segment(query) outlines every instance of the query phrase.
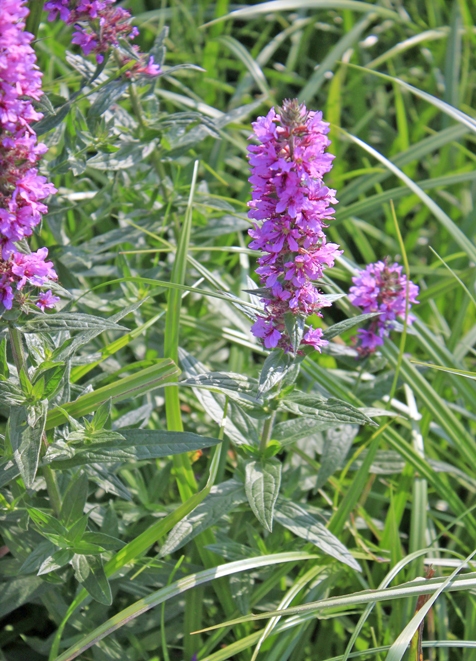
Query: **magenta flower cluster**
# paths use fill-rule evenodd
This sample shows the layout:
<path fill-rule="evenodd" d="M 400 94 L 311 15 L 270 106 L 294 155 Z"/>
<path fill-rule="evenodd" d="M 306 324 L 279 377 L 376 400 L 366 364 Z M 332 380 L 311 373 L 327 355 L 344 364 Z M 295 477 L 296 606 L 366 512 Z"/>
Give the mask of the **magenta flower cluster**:
<path fill-rule="evenodd" d="M 386 259 L 369 265 L 352 278 L 354 284 L 349 291 L 349 299 L 355 305 L 362 308 L 365 313 L 379 312 L 379 316 L 372 320 L 368 329 L 359 329 L 357 347 L 361 355 L 367 355 L 374 352 L 384 341 L 395 324 L 397 317 L 404 318 L 406 310 L 407 278 L 402 272 L 402 267 L 396 263 L 390 265 Z M 419 288 L 412 282 L 408 280 L 408 308 L 417 303 Z M 406 323 L 412 324 L 414 318 L 409 315 Z"/>
<path fill-rule="evenodd" d="M 52 262 L 47 261 L 48 252 L 46 247 L 28 255 L 18 249 L 17 242 L 29 237 L 47 209 L 43 200 L 56 191 L 53 185 L 38 173 L 37 163 L 48 149 L 38 141 L 31 124 L 43 116 L 33 108 L 32 101 L 41 98 L 41 75 L 36 64 L 36 57 L 31 45 L 32 35 L 24 31 L 25 25 L 24 20 L 28 13 L 24 0 L 0 0 L 0 304 L 7 309 L 11 309 L 15 298 L 24 299 L 24 285 L 44 286 L 57 278 Z M 46 307 L 53 307 L 58 300 L 50 291 L 37 296 L 36 304 L 42 311 Z"/>
<path fill-rule="evenodd" d="M 254 136 L 259 143 L 248 146 L 251 171 L 252 199 L 248 216 L 256 223 L 249 233 L 253 239 L 249 246 L 264 253 L 258 260 L 257 272 L 264 288 L 264 315 L 259 315 L 251 331 L 269 349 L 278 347 L 291 352 L 292 346 L 286 327 L 286 319 L 303 319 L 329 305 L 313 282 L 321 277 L 325 268 L 333 266 L 336 256 L 341 253 L 336 244 L 327 242 L 324 230 L 335 212 L 331 205 L 336 203 L 335 191 L 323 185 L 323 176 L 331 170 L 333 155 L 327 153 L 329 124 L 322 120 L 322 113 L 310 111 L 296 100 L 285 100 L 278 114 L 273 110 L 253 123 Z M 323 338 L 321 329 L 311 329 L 304 333 L 301 342 L 320 350 L 327 343 Z"/>
<path fill-rule="evenodd" d="M 85 55 L 94 54 L 98 63 L 103 62 L 105 53 L 112 47 L 119 47 L 120 39 L 133 40 L 139 33 L 138 29 L 130 24 L 131 15 L 129 11 L 115 5 L 116 0 L 47 0 L 44 7 L 49 13 L 48 17 L 50 21 L 55 20 L 58 16 L 69 25 L 74 25 L 72 43 L 80 46 Z M 134 75 L 145 75 L 153 77 L 161 75 L 161 68 L 154 60 L 152 56 L 148 57 L 140 53 L 138 47 L 134 46 L 134 50 L 138 59 L 125 74 L 128 78 Z M 121 67 L 131 62 L 131 58 L 126 56 L 119 56 Z"/>

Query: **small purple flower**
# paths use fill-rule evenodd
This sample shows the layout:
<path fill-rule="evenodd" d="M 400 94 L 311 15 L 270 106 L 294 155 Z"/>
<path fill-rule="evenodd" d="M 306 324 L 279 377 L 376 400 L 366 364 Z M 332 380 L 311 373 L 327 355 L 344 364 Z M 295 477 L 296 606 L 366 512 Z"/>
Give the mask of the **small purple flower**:
<path fill-rule="evenodd" d="M 379 316 L 371 321 L 369 329 L 358 331 L 358 349 L 361 355 L 367 355 L 375 351 L 377 347 L 383 345 L 383 339 L 388 336 L 398 316 L 404 319 L 406 310 L 407 278 L 402 272 L 402 267 L 396 263 L 390 265 L 386 259 L 369 265 L 352 278 L 354 284 L 349 291 L 349 300 L 355 305 L 362 308 L 364 313 L 379 312 Z M 408 306 L 409 310 L 412 304 L 417 304 L 419 289 L 413 282 L 408 281 Z M 410 325 L 415 319 L 410 314 L 407 321 Z"/>
<path fill-rule="evenodd" d="M 60 300 L 60 298 L 52 294 L 51 290 L 41 293 L 38 297 L 36 304 L 41 310 L 43 313 L 45 310 L 45 308 L 54 308 Z"/>
<path fill-rule="evenodd" d="M 249 247 L 262 251 L 256 272 L 260 276 L 261 284 L 270 291 L 262 300 L 264 304 L 264 316 L 260 315 L 251 332 L 261 339 L 266 348 L 280 347 L 287 351 L 293 351 L 286 329 L 285 314 L 304 319 L 312 314 L 320 314 L 320 309 L 329 305 L 312 282 L 321 277 L 325 268 L 333 266 L 335 259 L 341 252 L 336 244 L 326 242 L 324 230 L 333 216 L 332 205 L 336 203 L 335 192 L 323 185 L 322 178 L 332 168 L 333 155 L 324 152 L 331 142 L 327 137 L 330 125 L 322 120 L 322 113 L 309 111 L 295 100 L 285 100 L 279 114 L 273 109 L 253 123 L 254 136 L 259 142 L 248 147 L 251 170 L 252 199 L 249 203 L 249 218 L 256 221 L 249 233 L 252 239 Z M 303 336 L 302 344 L 308 344 L 319 350 L 326 344 L 319 329 L 312 329 Z"/>
<path fill-rule="evenodd" d="M 252 327 L 252 331 L 255 336 L 261 338 L 265 347 L 265 348 L 272 349 L 276 348 L 281 338 L 281 334 L 275 327 L 271 319 L 266 319 L 260 316 Z"/>
<path fill-rule="evenodd" d="M 8 311 L 12 308 L 14 296 L 12 288 L 8 283 L 8 279 L 2 278 L 0 280 L 0 302 Z"/>
<path fill-rule="evenodd" d="M 25 254 L 16 252 L 13 256 L 13 265 L 11 269 L 12 273 L 19 278 L 17 287 L 20 291 L 27 282 L 32 285 L 39 286 L 45 285 L 50 280 L 56 280 L 57 276 L 54 269 L 52 261 L 46 261 L 48 254 L 47 248 L 41 248 L 35 253 Z"/>

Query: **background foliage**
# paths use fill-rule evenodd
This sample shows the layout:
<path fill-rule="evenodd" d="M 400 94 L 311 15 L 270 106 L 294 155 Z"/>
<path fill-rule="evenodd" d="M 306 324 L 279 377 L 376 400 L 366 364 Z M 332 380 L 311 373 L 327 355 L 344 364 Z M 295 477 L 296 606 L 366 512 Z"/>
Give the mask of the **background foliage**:
<path fill-rule="evenodd" d="M 424 658 L 476 659 L 475 575 L 464 561 L 476 547 L 474 343 L 476 339 L 474 166 L 475 8 L 472 0 L 354 2 L 350 0 L 280 0 L 238 8 L 227 3 L 130 1 L 142 49 L 164 55 L 166 74 L 153 85 L 129 84 L 109 69 L 91 82 L 96 67 L 71 50 L 69 29 L 62 24 L 42 21 L 35 47 L 44 76 L 43 120 L 36 128 L 50 148 L 46 170 L 58 189 L 37 243 L 48 246 L 59 275 L 65 304 L 61 312 L 21 322 L 30 378 L 18 378 L 5 335 L 0 356 L 4 452 L 0 471 L 3 556 L 0 562 L 0 657 L 9 661 L 52 659 L 136 660 L 251 659 L 256 652 L 263 661 L 402 657 L 425 616 Z M 247 248 L 247 140 L 253 118 L 294 95 L 330 120 L 335 164 L 325 183 L 337 189 L 340 203 L 329 234 L 345 252 L 322 286 L 329 295 L 347 292 L 353 269 L 386 256 L 408 264 L 411 279 L 422 288 L 414 326 L 404 335 L 394 334 L 379 356 L 359 362 L 349 347 L 355 328 L 339 327 L 326 353 L 306 356 L 296 384 L 308 399 L 287 388 L 297 374 L 287 371 L 280 395 L 270 360 L 258 383 L 266 354 L 249 333 L 255 254 Z M 358 314 L 345 297 L 337 298 L 320 323 L 327 328 Z M 251 613 L 267 614 L 192 637 L 189 633 Z M 279 406 L 268 449 L 258 446 L 264 421 Z M 414 617 L 417 595 L 433 595 Z M 50 447 L 40 450 L 43 424 Z M 52 471 L 59 487 L 56 500 L 51 485 Z M 268 613 L 290 608 L 282 619 Z M 443 365 L 445 372 L 415 364 Z M 435 578 L 423 579 L 431 563 Z M 26 441 L 21 424 L 33 430 Z"/>

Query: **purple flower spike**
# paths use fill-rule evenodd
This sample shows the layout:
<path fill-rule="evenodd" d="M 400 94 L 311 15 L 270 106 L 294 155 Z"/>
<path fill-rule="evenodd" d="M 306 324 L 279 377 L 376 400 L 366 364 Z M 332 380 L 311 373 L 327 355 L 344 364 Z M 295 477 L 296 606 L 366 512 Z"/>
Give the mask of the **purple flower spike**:
<path fill-rule="evenodd" d="M 296 100 L 285 100 L 278 114 L 273 110 L 253 123 L 254 136 L 259 143 L 248 146 L 251 170 L 252 198 L 248 215 L 255 223 L 249 233 L 252 239 L 249 247 L 262 251 L 256 271 L 268 293 L 263 299 L 265 316 L 259 316 L 251 332 L 263 341 L 265 348 L 281 348 L 288 352 L 294 349 L 286 329 L 285 315 L 303 319 L 312 314 L 320 314 L 320 309 L 329 305 L 312 282 L 321 277 L 325 268 L 333 266 L 335 259 L 341 252 L 335 243 L 327 243 L 324 230 L 333 216 L 332 204 L 336 204 L 335 191 L 324 186 L 322 177 L 331 170 L 334 156 L 325 152 L 330 143 L 328 138 L 329 124 L 322 120 L 322 113 L 310 111 Z M 310 329 L 300 342 L 319 350 L 328 343 L 322 338 L 322 329 Z"/>
<path fill-rule="evenodd" d="M 129 11 L 121 7 L 115 6 L 116 0 L 47 0 L 44 7 L 49 12 L 48 20 L 54 20 L 59 16 L 66 24 L 75 26 L 71 43 L 78 45 L 86 56 L 94 53 L 97 64 L 104 62 L 104 55 L 112 48 L 119 48 L 121 39 L 133 40 L 139 33 L 138 29 L 130 24 L 131 16 Z M 153 57 L 142 54 L 137 46 L 131 46 L 137 57 L 132 66 L 123 74 L 128 78 L 139 75 L 144 75 L 150 77 L 156 77 L 162 74 L 161 66 L 154 62 Z M 131 62 L 131 58 L 118 51 L 118 57 L 121 67 Z"/>
<path fill-rule="evenodd" d="M 364 356 L 374 352 L 379 346 L 383 345 L 383 341 L 393 327 L 397 317 L 405 318 L 406 304 L 407 278 L 402 272 L 402 267 L 396 263 L 391 265 L 385 260 L 371 264 L 352 278 L 354 284 L 349 291 L 349 299 L 355 305 L 362 308 L 364 313 L 379 312 L 380 316 L 373 319 L 368 330 L 358 330 L 357 345 L 359 353 Z M 420 289 L 413 282 L 408 281 L 408 307 L 418 303 L 417 298 Z M 413 324 L 414 318 L 409 314 L 407 322 Z"/>
<path fill-rule="evenodd" d="M 37 136 L 30 125 L 43 117 L 33 108 L 32 101 L 41 98 L 41 75 L 31 43 L 33 36 L 25 31 L 25 18 L 28 14 L 24 0 L 0 0 L 0 313 L 4 309 L 11 310 L 17 298 L 20 304 L 27 299 L 24 289 L 26 285 L 33 287 L 44 286 L 57 277 L 52 262 L 45 261 L 48 253 L 45 247 L 32 254 L 20 253 L 16 242 L 29 237 L 48 209 L 43 200 L 56 191 L 55 187 L 39 174 L 36 165 L 47 150 L 45 145 L 37 142 Z M 52 307 L 58 299 L 52 295 L 44 299 L 40 293 L 41 309 Z M 65 0 L 58 0 L 50 11 L 64 12 Z"/>

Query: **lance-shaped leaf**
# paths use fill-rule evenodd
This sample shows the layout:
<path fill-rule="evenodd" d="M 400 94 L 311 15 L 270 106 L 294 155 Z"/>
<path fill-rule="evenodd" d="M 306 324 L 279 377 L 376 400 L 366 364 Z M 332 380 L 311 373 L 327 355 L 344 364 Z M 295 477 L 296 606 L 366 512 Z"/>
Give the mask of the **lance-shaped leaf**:
<path fill-rule="evenodd" d="M 72 563 L 75 573 L 76 578 L 86 589 L 91 596 L 98 602 L 109 606 L 112 602 L 112 595 L 108 580 L 105 574 L 102 561 L 99 556 L 85 555 L 77 554 L 73 556 Z"/>
<path fill-rule="evenodd" d="M 58 313 L 50 315 L 38 315 L 29 320 L 18 328 L 24 333 L 54 332 L 65 331 L 106 330 L 129 330 L 125 327 L 120 325 L 109 319 L 92 315 L 80 313 Z"/>
<path fill-rule="evenodd" d="M 302 507 L 297 504 L 287 500 L 280 498 L 277 503 L 274 515 L 275 520 L 298 536 L 313 544 L 325 553 L 346 564 L 352 568 L 361 571 L 360 566 L 348 550 L 323 524 L 318 521 Z"/>
<path fill-rule="evenodd" d="M 10 440 L 13 451 L 13 455 L 18 468 L 27 488 L 31 487 L 37 472 L 43 432 L 45 428 L 48 404 L 47 400 L 43 400 L 32 406 L 16 406 L 12 407 L 9 420 L 9 428 Z"/>
<path fill-rule="evenodd" d="M 22 576 L 16 578 L 14 577 L 5 582 L 1 582 L 0 605 L 0 617 L 3 617 L 31 600 L 48 587 L 41 578 L 34 576 Z"/>
<path fill-rule="evenodd" d="M 291 344 L 294 354 L 296 354 L 304 334 L 305 325 L 303 317 L 294 315 L 293 313 L 285 313 L 285 325 Z"/>
<path fill-rule="evenodd" d="M 88 111 L 88 118 L 98 118 L 114 103 L 121 97 L 129 85 L 129 81 L 123 81 L 123 79 L 115 80 L 108 83 L 95 94 L 94 101 Z"/>
<path fill-rule="evenodd" d="M 369 319 L 380 315 L 379 311 L 360 315 L 344 320 L 335 324 L 324 331 L 323 335 L 324 339 L 329 340 L 333 338 L 358 325 L 363 323 Z"/>
<path fill-rule="evenodd" d="M 73 402 L 65 404 L 60 408 L 55 408 L 48 412 L 46 427 L 47 431 L 68 421 L 67 414 L 74 418 L 78 418 L 92 412 L 98 408 L 100 404 L 110 399 L 114 402 L 120 401 L 143 394 L 164 385 L 166 381 L 180 373 L 179 369 L 171 359 L 162 359 L 152 366 L 144 369 L 133 375 L 120 379 L 116 382 L 98 389 L 80 397 Z"/>
<path fill-rule="evenodd" d="M 67 460 L 62 455 L 54 463 L 54 467 L 63 469 L 91 463 L 106 463 L 138 461 L 160 458 L 194 451 L 214 446 L 221 443 L 220 439 L 202 436 L 189 432 L 177 432 L 134 429 L 130 430 L 121 430 L 122 440 L 115 440 L 97 443 L 72 446 L 75 455 Z"/>
<path fill-rule="evenodd" d="M 272 434 L 272 438 L 278 441 L 284 447 L 288 446 L 302 439 L 311 437 L 320 432 L 333 427 L 339 426 L 343 423 L 333 420 L 322 420 L 314 416 L 312 417 L 303 416 L 301 417 L 284 421 L 275 425 Z"/>
<path fill-rule="evenodd" d="M 161 557 L 170 554 L 183 546 L 200 533 L 216 523 L 236 506 L 246 501 L 246 494 L 243 485 L 239 482 L 233 479 L 212 488 L 210 494 L 188 515 L 177 524 L 171 531 L 160 552 Z"/>
<path fill-rule="evenodd" d="M 302 361 L 298 358 L 294 358 L 289 354 L 280 349 L 271 352 L 266 359 L 264 363 L 260 374 L 259 381 L 258 395 L 264 395 L 276 385 L 282 381 L 286 377 L 290 376 L 290 372 L 296 371 L 296 377 L 299 363 Z"/>
<path fill-rule="evenodd" d="M 181 387 L 184 385 L 196 388 L 202 388 L 217 393 L 225 395 L 253 414 L 259 417 L 266 417 L 267 413 L 262 411 L 262 402 L 258 399 L 257 390 L 257 385 L 255 380 L 240 374 L 215 372 L 209 372 L 205 374 L 200 374 L 180 382 Z"/>
<path fill-rule="evenodd" d="M 274 459 L 270 459 L 265 461 L 249 461 L 246 463 L 245 476 L 245 491 L 251 508 L 257 518 L 266 529 L 271 532 L 272 528 L 275 504 L 278 497 L 281 481 L 281 472 L 282 466 L 280 462 Z"/>
<path fill-rule="evenodd" d="M 7 380 L 0 380 L 0 400 L 3 405 L 7 405 L 20 406 L 26 403 L 26 397 L 22 390 L 14 384 Z"/>
<path fill-rule="evenodd" d="M 229 401 L 225 429 L 225 434 L 235 443 L 239 445 L 246 444 L 257 447 L 259 444 L 259 439 L 254 421 L 241 409 L 237 403 Z M 225 395 L 216 393 L 200 388 L 192 386 L 193 391 L 203 408 L 216 424 L 222 424 L 226 398 Z M 179 348 L 180 361 L 185 374 L 188 378 L 209 373 L 203 364 L 184 350 Z"/>
<path fill-rule="evenodd" d="M 321 419 L 338 421 L 342 423 L 357 424 L 366 424 L 377 425 L 370 418 L 361 411 L 347 402 L 333 398 L 326 399 L 315 395 L 295 391 L 287 395 L 280 403 L 280 409 L 289 411 L 297 415 L 317 416 Z"/>
<path fill-rule="evenodd" d="M 353 425 L 346 424 L 336 428 L 328 430 L 326 434 L 321 459 L 321 466 L 317 478 L 316 489 L 320 489 L 327 480 L 343 463 L 358 431 L 358 427 Z"/>

